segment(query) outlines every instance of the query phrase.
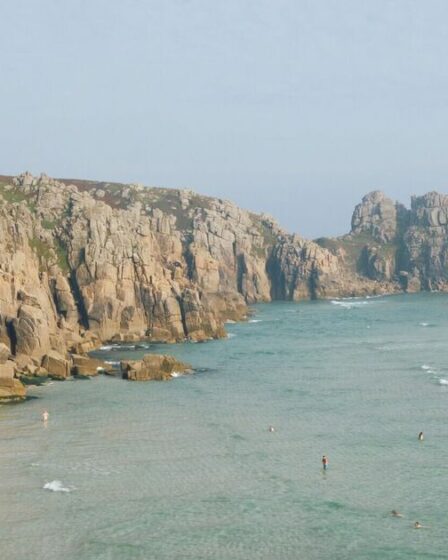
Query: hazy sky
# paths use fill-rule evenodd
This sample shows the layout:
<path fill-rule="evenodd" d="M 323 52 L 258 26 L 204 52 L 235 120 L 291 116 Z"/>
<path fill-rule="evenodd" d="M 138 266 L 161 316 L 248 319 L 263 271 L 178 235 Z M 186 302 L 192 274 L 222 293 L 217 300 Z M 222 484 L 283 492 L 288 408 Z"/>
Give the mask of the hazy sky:
<path fill-rule="evenodd" d="M 367 191 L 379 188 L 408 204 L 411 193 L 448 189 L 448 0 L 10 0 L 0 4 L 1 31 L 0 36 L 0 173 L 13 174 L 28 170 L 53 176 L 113 180 L 176 187 L 189 187 L 202 193 L 231 199 L 247 209 L 270 212 L 286 227 L 309 237 L 346 233 L 353 207 Z"/>

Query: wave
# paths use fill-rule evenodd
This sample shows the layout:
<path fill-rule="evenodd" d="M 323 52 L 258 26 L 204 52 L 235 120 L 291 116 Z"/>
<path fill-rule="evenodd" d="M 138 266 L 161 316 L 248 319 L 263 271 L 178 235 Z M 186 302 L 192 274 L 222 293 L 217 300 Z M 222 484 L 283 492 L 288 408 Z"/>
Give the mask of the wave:
<path fill-rule="evenodd" d="M 341 307 L 348 309 L 357 307 L 363 305 L 367 305 L 371 303 L 369 302 L 364 300 L 360 301 L 348 300 L 331 300 L 331 304 L 340 306 Z"/>
<path fill-rule="evenodd" d="M 64 487 L 61 481 L 57 480 L 53 480 L 53 481 L 46 483 L 43 487 L 43 489 L 49 490 L 55 492 L 66 492 L 66 493 L 70 492 L 75 488 Z"/>
<path fill-rule="evenodd" d="M 100 347 L 99 350 L 106 351 L 117 351 L 128 350 L 132 350 L 140 348 L 149 348 L 149 345 L 141 344 L 135 345 L 123 344 L 125 345 L 119 344 L 115 344 L 111 345 L 105 345 Z"/>
<path fill-rule="evenodd" d="M 252 319 L 247 322 L 249 323 L 258 323 L 263 321 L 260 319 Z"/>
<path fill-rule="evenodd" d="M 440 378 L 439 380 L 439 384 L 444 385 L 448 385 L 448 380 L 446 379 Z"/>
<path fill-rule="evenodd" d="M 420 322 L 419 325 L 423 327 L 425 327 L 429 326 L 429 323 L 425 322 Z"/>
<path fill-rule="evenodd" d="M 432 369 L 431 366 L 425 364 L 421 366 L 421 369 L 427 371 Z"/>

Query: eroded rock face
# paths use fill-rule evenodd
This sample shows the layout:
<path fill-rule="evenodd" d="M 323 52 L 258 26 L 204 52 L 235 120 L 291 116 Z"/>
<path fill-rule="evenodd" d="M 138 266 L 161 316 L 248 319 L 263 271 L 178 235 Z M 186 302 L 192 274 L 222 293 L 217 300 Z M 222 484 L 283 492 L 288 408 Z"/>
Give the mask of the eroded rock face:
<path fill-rule="evenodd" d="M 43 357 L 42 362 L 42 366 L 48 373 L 49 377 L 59 380 L 63 380 L 67 379 L 70 375 L 71 371 L 71 362 L 58 352 L 54 350 L 49 350 L 47 354 Z"/>
<path fill-rule="evenodd" d="M 18 402 L 25 399 L 26 393 L 25 387 L 19 380 L 15 378 L 16 366 L 13 361 L 8 360 L 0 364 L 0 403 Z"/>
<path fill-rule="evenodd" d="M 224 320 L 238 320 L 247 315 L 247 304 L 279 297 L 296 299 L 337 294 L 341 284 L 338 280 L 338 259 L 314 243 L 285 233 L 267 216 L 259 216 L 240 209 L 230 202 L 196 195 L 192 192 L 161 189 L 146 189 L 139 185 L 123 185 L 77 181 L 57 181 L 46 176 L 34 177 L 27 173 L 15 178 L 0 177 L 0 338 L 14 355 L 25 354 L 39 361 L 51 351 L 85 353 L 106 340 L 138 340 L 144 338 L 155 341 L 174 342 L 187 339 L 198 341 L 225 336 Z"/>
<path fill-rule="evenodd" d="M 351 233 L 341 238 L 311 241 L 284 232 L 269 216 L 252 214 L 227 201 L 200 196 L 191 191 L 150 188 L 134 185 L 51 179 L 44 174 L 38 178 L 26 173 L 17 177 L 0 177 L 0 339 L 3 354 L 14 357 L 22 373 L 29 374 L 35 368 L 50 366 L 61 379 L 69 374 L 71 365 L 66 352 L 84 354 L 107 340 L 198 341 L 225 336 L 224 323 L 226 319 L 239 320 L 247 316 L 247 304 L 275 299 L 298 300 L 308 298 L 337 297 L 429 288 L 446 289 L 448 202 L 445 196 L 432 193 L 413 199 L 410 211 L 376 191 L 368 194 L 354 211 Z M 28 357 L 32 363 L 24 363 L 22 356 Z"/>
<path fill-rule="evenodd" d="M 417 291 L 421 289 L 438 290 L 447 290 L 448 286 L 448 196 L 442 195 L 435 192 L 431 192 L 419 197 L 412 197 L 411 206 L 411 222 L 410 226 L 403 236 L 403 259 L 402 267 L 408 274 L 406 287 L 410 291 Z"/>
<path fill-rule="evenodd" d="M 77 376 L 90 377 L 98 375 L 100 373 L 107 373 L 111 370 L 110 365 L 103 361 L 93 358 L 87 356 L 81 355 L 72 354 L 71 356 L 72 366 L 71 370 L 73 375 Z"/>
<path fill-rule="evenodd" d="M 372 191 L 363 197 L 362 202 L 356 206 L 352 218 L 352 234 L 366 233 L 372 236 L 376 241 L 384 243 L 393 241 L 408 221 L 409 217 L 408 212 L 403 205 L 397 203 L 387 197 L 380 191 Z"/>
<path fill-rule="evenodd" d="M 191 366 L 177 360 L 172 356 L 153 354 L 146 354 L 142 360 L 134 361 L 121 361 L 121 368 L 123 379 L 134 381 L 146 381 L 155 380 L 159 381 L 170 380 L 173 376 L 181 374 L 191 370 Z"/>

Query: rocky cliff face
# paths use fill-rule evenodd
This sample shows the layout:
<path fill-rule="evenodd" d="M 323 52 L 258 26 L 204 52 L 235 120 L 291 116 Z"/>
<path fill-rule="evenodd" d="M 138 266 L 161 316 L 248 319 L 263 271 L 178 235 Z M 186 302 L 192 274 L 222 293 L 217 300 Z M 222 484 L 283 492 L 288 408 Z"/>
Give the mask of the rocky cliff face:
<path fill-rule="evenodd" d="M 434 193 L 413 199 L 410 212 L 377 191 L 366 196 L 354 212 L 351 233 L 341 238 L 310 241 L 286 233 L 268 216 L 252 214 L 226 201 L 200 196 L 190 191 L 149 188 L 135 185 L 52 179 L 43 174 L 38 178 L 26 173 L 17 177 L 0 177 L 0 341 L 9 354 L 0 365 L 0 386 L 21 375 L 68 375 L 72 364 L 68 352 L 83 354 L 106 340 L 198 341 L 225 336 L 223 325 L 226 319 L 239 320 L 245 317 L 248 304 L 275 299 L 298 299 L 344 296 L 408 289 L 432 288 L 446 289 L 446 269 L 448 198 Z"/>
<path fill-rule="evenodd" d="M 323 239 L 318 242 L 334 251 L 336 245 L 339 250 L 351 253 L 351 270 L 358 275 L 371 279 L 381 284 L 388 283 L 391 291 L 402 290 L 413 292 L 421 290 L 435 290 L 446 291 L 448 287 L 448 197 L 434 192 L 417 197 L 412 197 L 410 210 L 386 197 L 382 192 L 375 191 L 365 196 L 362 201 L 355 209 L 352 220 L 352 228 L 350 234 L 334 240 Z"/>
<path fill-rule="evenodd" d="M 173 342 L 188 339 L 198 341 L 225 336 L 223 325 L 226 319 L 239 320 L 247 314 L 247 304 L 279 298 L 297 299 L 345 293 L 347 283 L 342 282 L 338 257 L 314 243 L 286 234 L 268 216 L 259 216 L 240 209 L 230 202 L 199 196 L 190 191 L 147 188 L 137 185 L 54 180 L 44 175 L 34 177 L 27 173 L 17 177 L 0 177 L 0 340 L 9 350 L 15 364 L 15 373 L 44 374 L 49 365 L 58 378 L 71 368 L 66 352 L 84 353 L 106 340 L 130 340 L 146 338 L 155 341 Z"/>

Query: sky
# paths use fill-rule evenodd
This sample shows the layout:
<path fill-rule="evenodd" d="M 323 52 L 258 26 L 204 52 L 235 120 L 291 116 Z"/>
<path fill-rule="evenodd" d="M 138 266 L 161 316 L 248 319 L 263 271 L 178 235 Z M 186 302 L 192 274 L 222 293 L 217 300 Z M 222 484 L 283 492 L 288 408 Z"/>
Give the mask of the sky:
<path fill-rule="evenodd" d="M 310 238 L 339 235 L 349 231 L 352 209 L 368 191 L 380 189 L 409 206 L 410 196 L 434 190 L 448 192 L 448 1 L 442 0 L 41 0 L 17 0 L 0 3 L 1 32 L 0 37 L 0 174 L 17 174 L 26 170 L 51 176 L 142 183 L 146 185 L 191 189 L 204 194 L 229 199 L 248 209 L 273 215 L 285 228 Z"/>

